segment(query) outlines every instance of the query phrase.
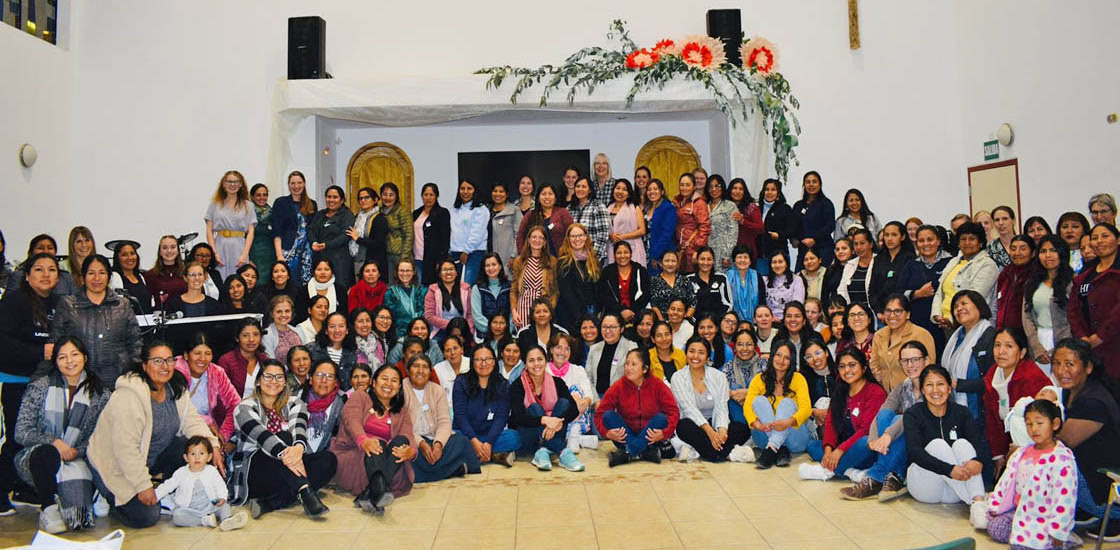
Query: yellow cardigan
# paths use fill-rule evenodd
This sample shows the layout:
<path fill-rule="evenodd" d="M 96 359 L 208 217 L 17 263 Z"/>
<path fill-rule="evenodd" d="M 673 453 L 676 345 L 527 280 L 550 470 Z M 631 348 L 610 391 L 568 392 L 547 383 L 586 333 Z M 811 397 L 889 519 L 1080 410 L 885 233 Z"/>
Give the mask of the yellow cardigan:
<path fill-rule="evenodd" d="M 658 356 L 656 348 L 651 348 L 649 351 L 651 366 L 651 374 L 656 377 L 669 383 L 664 374 L 664 368 Z M 672 360 L 678 371 L 685 365 L 686 359 L 685 355 L 683 351 L 674 347 L 671 356 Z"/>
<path fill-rule="evenodd" d="M 747 395 L 744 401 L 744 414 L 749 426 L 758 418 L 751 405 L 757 396 L 765 396 L 770 403 L 775 410 L 782 399 L 793 398 L 797 404 L 797 411 L 792 417 L 795 423 L 793 427 L 799 427 L 809 419 L 812 411 L 808 386 L 804 376 L 795 371 L 791 380 L 790 385 L 783 397 L 766 396 L 766 389 L 761 374 L 755 376 L 750 382 Z"/>

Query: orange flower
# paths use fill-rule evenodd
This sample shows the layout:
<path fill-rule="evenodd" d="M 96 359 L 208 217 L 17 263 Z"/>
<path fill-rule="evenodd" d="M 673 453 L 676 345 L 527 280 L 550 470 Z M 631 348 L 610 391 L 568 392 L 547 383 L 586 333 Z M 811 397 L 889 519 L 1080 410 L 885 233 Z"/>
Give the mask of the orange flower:
<path fill-rule="evenodd" d="M 693 35 L 685 38 L 680 53 L 682 60 L 688 65 L 710 71 L 716 69 L 726 61 L 723 43 L 719 40 L 705 35 Z"/>
<path fill-rule="evenodd" d="M 660 56 L 656 49 L 652 52 L 644 48 L 634 51 L 629 54 L 626 59 L 626 67 L 632 69 L 643 69 L 651 66 L 655 64 L 659 61 Z"/>
<path fill-rule="evenodd" d="M 741 46 L 740 51 L 744 69 L 749 71 L 753 68 L 756 73 L 764 76 L 769 75 L 777 71 L 778 63 L 778 50 L 776 46 L 765 38 L 755 36 Z"/>
<path fill-rule="evenodd" d="M 661 55 L 679 55 L 680 49 L 672 39 L 662 39 L 656 43 L 652 51 L 654 53 Z"/>

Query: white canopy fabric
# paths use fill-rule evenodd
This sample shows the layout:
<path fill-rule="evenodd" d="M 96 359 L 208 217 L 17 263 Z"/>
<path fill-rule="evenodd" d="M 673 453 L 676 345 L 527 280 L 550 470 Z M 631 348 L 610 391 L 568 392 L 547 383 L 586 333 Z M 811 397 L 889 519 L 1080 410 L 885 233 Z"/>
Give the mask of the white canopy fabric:
<path fill-rule="evenodd" d="M 621 79 L 596 88 L 593 95 L 580 94 L 571 106 L 566 101 L 566 89 L 551 93 L 547 107 L 539 107 L 540 86 L 525 90 L 514 105 L 509 99 L 516 82 L 508 79 L 500 89 L 485 89 L 486 75 L 469 75 L 452 77 L 401 77 L 360 79 L 279 80 L 274 93 L 267 182 L 279 182 L 288 170 L 292 158 L 291 141 L 297 127 L 306 117 L 315 116 L 394 127 L 419 126 L 467 119 L 505 111 L 532 111 L 613 113 L 718 112 L 715 100 L 701 84 L 677 80 L 661 89 L 639 94 L 628 110 L 624 103 L 631 84 L 628 79 Z M 746 179 L 755 187 L 772 174 L 769 137 L 763 131 L 761 115 L 752 108 L 750 120 L 730 126 L 731 173 Z"/>

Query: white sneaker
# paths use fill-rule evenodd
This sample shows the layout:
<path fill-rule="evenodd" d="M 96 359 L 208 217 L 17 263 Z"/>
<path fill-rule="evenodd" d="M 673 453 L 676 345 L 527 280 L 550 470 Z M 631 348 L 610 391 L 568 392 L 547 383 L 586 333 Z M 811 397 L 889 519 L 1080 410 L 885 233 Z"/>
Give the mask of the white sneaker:
<path fill-rule="evenodd" d="M 579 443 L 580 447 L 590 449 L 597 449 L 599 445 L 599 437 L 593 434 L 587 435 L 579 435 Z"/>
<path fill-rule="evenodd" d="M 844 472 L 845 477 L 847 477 L 852 482 L 857 484 L 863 481 L 867 476 L 867 471 L 854 468 L 850 468 Z"/>
<path fill-rule="evenodd" d="M 218 526 L 218 521 L 215 514 L 208 514 L 202 518 L 203 525 L 209 527 L 213 528 Z"/>
<path fill-rule="evenodd" d="M 57 534 L 67 532 L 67 526 L 61 517 L 59 507 L 56 503 L 42 510 L 39 516 L 39 529 L 50 534 Z"/>
<path fill-rule="evenodd" d="M 578 437 L 569 437 L 565 448 L 575 454 L 579 453 L 581 448 Z"/>
<path fill-rule="evenodd" d="M 249 518 L 247 512 L 241 511 L 222 521 L 219 525 L 219 529 L 223 531 L 229 531 L 241 529 L 247 524 Z"/>
<path fill-rule="evenodd" d="M 834 477 L 835 473 L 825 468 L 818 463 L 801 463 L 798 469 L 799 478 L 803 480 L 817 480 L 826 481 Z"/>
<path fill-rule="evenodd" d="M 681 462 L 688 462 L 696 460 L 700 458 L 699 453 L 691 446 L 687 444 L 682 444 L 681 448 L 678 454 L 678 460 Z"/>
<path fill-rule="evenodd" d="M 110 507 L 107 501 L 99 491 L 93 503 L 93 509 L 95 517 L 102 518 L 108 516 L 110 511 Z"/>
<path fill-rule="evenodd" d="M 733 462 L 746 463 L 753 463 L 755 460 L 755 454 L 753 449 L 749 446 L 744 444 L 735 447 L 729 454 L 728 459 Z"/>

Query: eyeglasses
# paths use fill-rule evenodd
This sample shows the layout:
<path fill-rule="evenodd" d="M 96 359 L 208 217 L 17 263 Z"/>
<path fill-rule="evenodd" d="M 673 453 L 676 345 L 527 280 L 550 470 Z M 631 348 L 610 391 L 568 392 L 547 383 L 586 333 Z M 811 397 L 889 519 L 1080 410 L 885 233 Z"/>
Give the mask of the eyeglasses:
<path fill-rule="evenodd" d="M 392 319 L 391 315 L 378 315 L 376 319 L 378 320 L 391 321 L 392 321 Z"/>
<path fill-rule="evenodd" d="M 1105 209 L 1103 210 L 1090 210 L 1091 214 L 1095 216 L 1106 215 L 1110 214 L 1113 212 L 1110 210 Z"/>
<path fill-rule="evenodd" d="M 330 381 L 335 379 L 335 375 L 331 373 L 316 373 L 313 377 L 326 381 Z"/>
<path fill-rule="evenodd" d="M 818 350 L 812 353 L 806 353 L 804 357 L 805 359 L 809 359 L 811 358 L 815 359 L 820 358 L 824 356 L 824 351 L 818 349 Z"/>
<path fill-rule="evenodd" d="M 860 311 L 853 311 L 848 314 L 850 318 L 867 317 L 867 313 Z"/>
<path fill-rule="evenodd" d="M 902 309 L 885 309 L 884 314 L 888 316 L 901 316 L 906 311 Z"/>
<path fill-rule="evenodd" d="M 175 363 L 175 359 L 171 357 L 163 358 L 156 357 L 154 358 L 149 358 L 148 361 L 153 365 L 159 367 L 173 367 Z"/>
<path fill-rule="evenodd" d="M 265 373 L 260 376 L 261 382 L 279 382 L 285 380 L 285 374 L 281 374 Z M 316 374 L 315 377 L 321 377 L 323 374 Z M 333 375 L 326 375 L 329 376 L 333 379 Z"/>
<path fill-rule="evenodd" d="M 485 358 L 480 358 L 475 360 L 475 363 L 480 364 L 491 364 L 495 363 L 495 359 L 492 357 L 483 357 Z"/>
<path fill-rule="evenodd" d="M 361 194 L 358 198 L 359 201 L 369 200 L 373 200 L 373 198 L 369 196 L 361 196 Z"/>
<path fill-rule="evenodd" d="M 604 330 L 616 330 L 621 328 L 620 325 L 609 325 L 603 324 L 605 325 L 601 325 L 601 329 Z"/>
<path fill-rule="evenodd" d="M 914 357 L 912 358 L 901 358 L 899 362 L 903 365 L 917 365 L 924 361 L 927 357 Z"/>

